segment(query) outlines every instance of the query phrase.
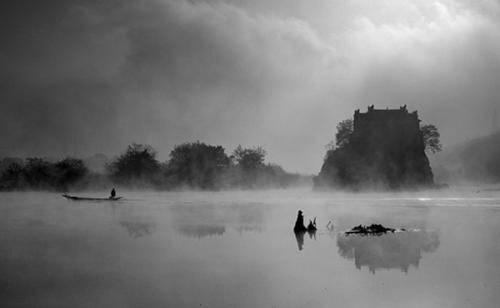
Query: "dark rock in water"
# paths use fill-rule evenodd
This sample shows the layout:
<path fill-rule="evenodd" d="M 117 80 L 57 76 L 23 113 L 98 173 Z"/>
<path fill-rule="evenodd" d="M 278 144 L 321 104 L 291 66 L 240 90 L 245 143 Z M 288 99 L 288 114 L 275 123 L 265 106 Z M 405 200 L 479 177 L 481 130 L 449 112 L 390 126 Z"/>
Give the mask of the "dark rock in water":
<path fill-rule="evenodd" d="M 360 225 L 353 227 L 350 231 L 346 231 L 345 234 L 347 235 L 352 234 L 371 235 L 384 234 L 388 232 L 395 232 L 395 229 L 391 228 L 384 227 L 383 225 L 379 224 L 373 224 L 369 226 Z"/>
<path fill-rule="evenodd" d="M 433 176 L 428 158 L 425 153 L 425 146 L 417 112 L 408 112 L 405 106 L 398 109 L 376 109 L 372 105 L 365 114 L 355 110 L 352 132 L 344 143 L 336 148 L 328 151 L 319 175 L 314 178 L 314 185 L 316 189 L 337 187 L 357 190 L 370 188 L 385 189 L 430 188 L 434 186 Z"/>
<path fill-rule="evenodd" d="M 307 230 L 307 229 L 304 224 L 304 218 L 301 210 L 299 210 L 298 213 L 294 228 L 294 232 L 306 232 Z"/>

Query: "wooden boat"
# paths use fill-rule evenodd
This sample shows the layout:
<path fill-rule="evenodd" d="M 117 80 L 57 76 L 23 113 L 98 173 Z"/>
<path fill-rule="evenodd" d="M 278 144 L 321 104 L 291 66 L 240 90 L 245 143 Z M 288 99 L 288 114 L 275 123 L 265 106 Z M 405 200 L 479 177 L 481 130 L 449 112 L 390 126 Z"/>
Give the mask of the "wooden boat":
<path fill-rule="evenodd" d="M 124 197 L 119 196 L 115 197 L 101 198 L 83 197 L 73 196 L 67 194 L 63 194 L 62 196 L 69 200 L 78 201 L 117 201 L 123 198 Z"/>

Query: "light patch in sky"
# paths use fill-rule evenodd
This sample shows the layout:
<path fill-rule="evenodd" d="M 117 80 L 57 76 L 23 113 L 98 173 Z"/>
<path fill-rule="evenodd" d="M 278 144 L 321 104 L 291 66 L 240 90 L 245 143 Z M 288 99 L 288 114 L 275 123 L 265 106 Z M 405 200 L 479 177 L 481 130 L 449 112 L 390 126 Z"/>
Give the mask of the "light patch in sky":
<path fill-rule="evenodd" d="M 494 1 L 336 1 L 186 1 L 182 0 L 128 1 L 117 0 L 105 2 L 84 1 L 24 1 L 0 4 L 2 24 L 0 51 L 0 155 L 40 156 L 89 155 L 99 152 L 116 155 L 132 142 L 149 143 L 158 150 L 160 159 L 164 160 L 175 145 L 196 140 L 225 146 L 228 154 L 238 145 L 263 145 L 268 153 L 268 160 L 282 165 L 289 171 L 317 173 L 321 165 L 326 145 L 333 138 L 336 123 L 351 116 L 356 109 L 375 104 L 377 108 L 395 108 L 406 104 L 410 111 L 418 110 L 422 121 L 438 125 L 445 146 L 491 132 L 492 116 L 500 97 L 500 53 L 499 4 Z"/>

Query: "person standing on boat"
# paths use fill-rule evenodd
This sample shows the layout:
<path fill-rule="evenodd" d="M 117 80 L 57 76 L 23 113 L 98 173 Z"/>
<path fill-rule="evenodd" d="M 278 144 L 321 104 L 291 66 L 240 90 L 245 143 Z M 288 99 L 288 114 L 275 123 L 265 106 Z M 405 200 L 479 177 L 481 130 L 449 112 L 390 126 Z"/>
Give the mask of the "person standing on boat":
<path fill-rule="evenodd" d="M 112 199 L 116 197 L 116 193 L 115 188 L 112 188 L 111 192 L 110 193 L 110 197 L 108 198 Z"/>

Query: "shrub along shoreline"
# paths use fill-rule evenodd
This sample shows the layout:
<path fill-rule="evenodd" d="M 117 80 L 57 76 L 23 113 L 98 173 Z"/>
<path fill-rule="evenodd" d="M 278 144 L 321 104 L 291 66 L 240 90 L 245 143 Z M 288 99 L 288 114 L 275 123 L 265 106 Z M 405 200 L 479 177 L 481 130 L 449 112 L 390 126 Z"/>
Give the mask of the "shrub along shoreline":
<path fill-rule="evenodd" d="M 58 161 L 51 161 L 40 158 L 5 158 L 0 161 L 0 191 L 30 190 L 48 190 L 59 191 L 97 189 L 107 189 L 112 185 L 125 188 L 151 188 L 161 190 L 195 189 L 200 190 L 251 189 L 282 188 L 309 184 L 311 177 L 287 172 L 280 166 L 275 164 L 265 163 L 266 151 L 261 147 L 243 148 L 240 144 L 230 155 L 226 155 L 224 147 L 205 144 L 198 142 L 180 144 L 172 150 L 167 161 L 161 162 L 156 159 L 157 153 L 155 149 L 149 145 L 139 144 L 130 144 L 125 151 L 105 165 L 104 171 L 100 172 L 91 171 L 82 159 L 68 157 Z"/>

